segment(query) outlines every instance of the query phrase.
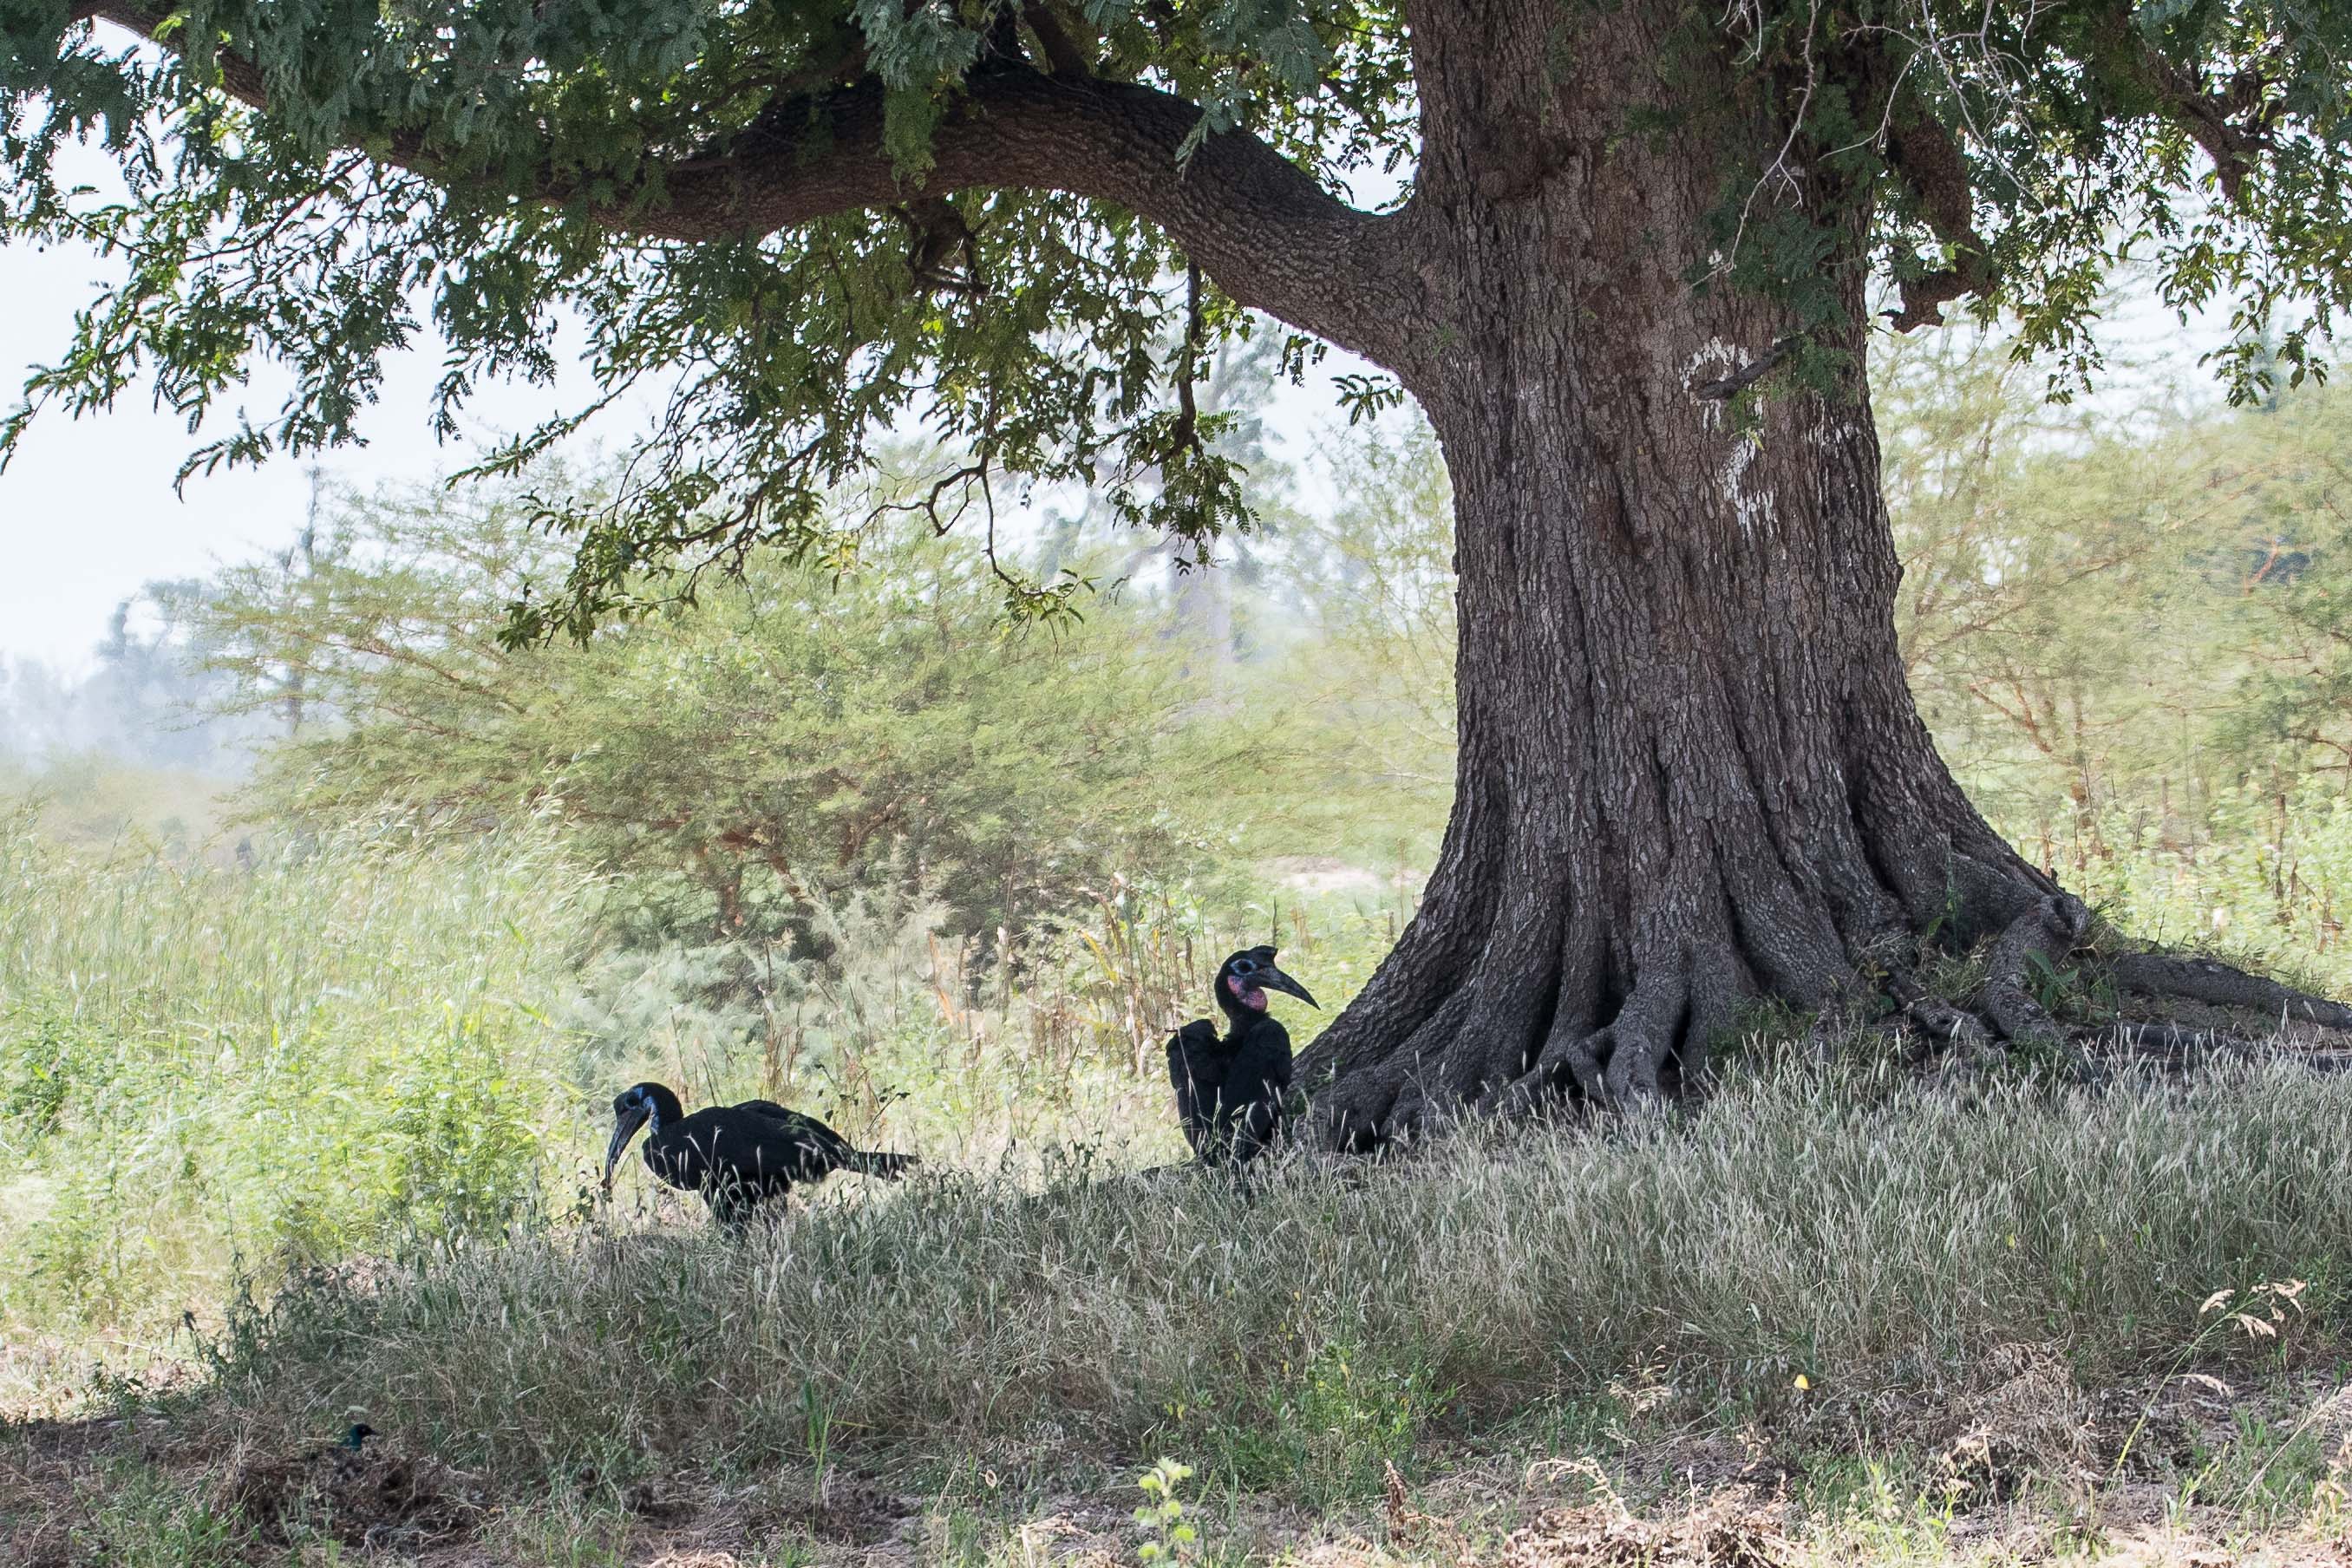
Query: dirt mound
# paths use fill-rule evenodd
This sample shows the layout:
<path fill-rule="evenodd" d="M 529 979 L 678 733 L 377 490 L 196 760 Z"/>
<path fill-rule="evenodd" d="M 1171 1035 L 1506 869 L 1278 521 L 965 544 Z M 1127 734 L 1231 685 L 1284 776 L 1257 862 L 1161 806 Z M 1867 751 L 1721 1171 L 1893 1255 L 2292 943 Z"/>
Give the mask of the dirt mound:
<path fill-rule="evenodd" d="M 1646 1520 L 1636 1517 L 1613 1500 L 1549 1510 L 1507 1538 L 1494 1568 L 1772 1568 L 1792 1562 L 1796 1555 L 1783 1528 L 1780 1507 L 1759 1504 L 1751 1491 L 1722 1492 L 1674 1519 Z"/>
<path fill-rule="evenodd" d="M 1998 1383 L 1965 1403 L 1960 1426 L 1937 1454 L 1934 1470 L 1941 1488 L 1958 1507 L 2010 1500 L 2035 1475 L 2065 1480 L 2083 1476 L 2092 1458 L 2091 1405 L 2063 1363 L 2045 1346 L 2011 1345 L 1998 1348 L 1991 1356 Z"/>
<path fill-rule="evenodd" d="M 900 1521 L 919 1511 L 901 1497 L 852 1478 L 829 1475 L 818 1498 L 783 1500 L 762 1510 L 767 1522 L 792 1526 L 821 1539 L 859 1547 L 877 1545 L 896 1536 Z"/>
<path fill-rule="evenodd" d="M 483 1492 L 478 1480 L 430 1456 L 411 1455 L 380 1443 L 362 1452 L 331 1447 L 290 1457 L 248 1456 L 232 1468 L 222 1489 L 224 1502 L 269 1543 L 284 1545 L 299 1533 L 328 1536 L 350 1546 L 420 1545 L 458 1539 L 471 1532 L 483 1512 Z"/>

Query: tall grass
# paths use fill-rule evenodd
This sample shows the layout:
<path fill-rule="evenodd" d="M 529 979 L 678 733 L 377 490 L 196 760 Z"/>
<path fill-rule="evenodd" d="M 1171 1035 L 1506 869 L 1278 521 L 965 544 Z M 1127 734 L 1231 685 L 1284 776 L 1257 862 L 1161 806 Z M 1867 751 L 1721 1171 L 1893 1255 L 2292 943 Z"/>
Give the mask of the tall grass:
<path fill-rule="evenodd" d="M 2165 811 L 2146 804 L 2112 804 L 2091 815 L 2063 814 L 2059 826 L 2017 834 L 2015 839 L 2123 929 L 2153 942 L 2211 947 L 2294 976 L 2333 995 L 2352 997 L 2352 943 L 2347 941 L 2347 921 L 2352 921 L 2352 802 L 2337 779 L 2329 776 L 2280 790 L 2242 786 L 2217 793 L 2199 816 Z"/>
<path fill-rule="evenodd" d="M 607 951 L 586 968 L 572 1014 L 593 1046 L 593 1071 L 605 1094 L 641 1076 L 678 1087 L 689 1103 L 723 1102 L 758 1095 L 813 1111 L 856 1141 L 912 1147 L 931 1162 L 992 1164 L 1015 1147 L 1108 1138 L 1152 1122 L 1165 1077 L 1141 1079 L 1131 1070 L 1134 1040 L 1084 1026 L 1108 983 L 1061 961 L 1071 944 L 1041 931 L 1016 983 L 1004 964 L 982 961 L 979 941 L 943 931 L 940 906 L 887 889 L 811 907 L 806 942 L 743 942 Z"/>
<path fill-rule="evenodd" d="M 1395 910 L 1331 898 L 1282 900 L 1279 931 L 1270 908 L 1214 912 L 1187 886 L 1113 879 L 1074 910 L 1026 930 L 957 934 L 936 902 L 886 888 L 807 907 L 805 942 L 679 944 L 601 952 L 584 972 L 570 1016 L 594 1044 L 593 1069 L 605 1092 L 640 1075 L 665 1079 L 694 1102 L 764 1095 L 814 1111 L 851 1136 L 912 1147 L 931 1163 L 996 1170 L 1007 1156 L 1072 1145 L 1117 1146 L 1139 1163 L 1189 1156 L 1170 1110 L 1163 1044 L 1175 1027 L 1211 1010 L 1207 981 L 1228 951 L 1275 937 L 1330 1012 L 1345 1005 L 1378 964 L 1400 924 Z M 1292 1018 L 1303 1039 L 1318 1015 Z"/>
<path fill-rule="evenodd" d="M 594 909 L 596 888 L 545 834 L 517 833 L 460 846 L 420 847 L 396 829 L 340 833 L 225 867 L 76 852 L 44 838 L 25 813 L 0 824 L 0 1323 L 101 1344 L 148 1342 L 185 1310 L 213 1311 L 238 1269 L 269 1284 L 304 1267 L 416 1238 L 496 1232 L 541 1202 L 555 1131 L 574 1121 L 573 1044 L 548 1016 L 567 992 Z"/>
<path fill-rule="evenodd" d="M 814 957 L 782 943 L 615 948 L 603 922 L 607 890 L 540 826 L 483 837 L 438 837 L 384 823 L 205 860 L 68 846 L 29 805 L 0 819 L 0 1338 L 53 1352 L 48 1369 L 0 1354 L 0 1382 L 72 1381 L 93 1359 L 121 1368 L 190 1348 L 163 1339 L 186 1311 L 213 1321 L 240 1286 L 267 1295 L 299 1271 L 362 1256 L 509 1234 L 578 1210 L 617 1088 L 642 1077 L 666 1079 L 695 1104 L 766 1095 L 817 1112 L 856 1138 L 919 1152 L 931 1164 L 1035 1167 L 1053 1148 L 1091 1142 L 1142 1162 L 1181 1157 L 1158 1049 L 1168 1029 L 1205 1007 L 1181 958 L 1239 944 L 1181 890 L 1118 889 L 1058 924 L 996 937 L 992 949 L 941 931 L 936 905 L 884 890 L 812 910 Z M 1335 1005 L 1368 974 L 1392 920 L 1339 909 L 1321 925 L 1291 906 L 1283 939 Z"/>
<path fill-rule="evenodd" d="M 1235 1464 L 1306 1464 L 1305 1452 L 1545 1388 L 1575 1397 L 1642 1363 L 1683 1364 L 1763 1398 L 1801 1371 L 1816 1387 L 1954 1376 L 1989 1337 L 2076 1340 L 2089 1355 L 2160 1343 L 2205 1289 L 2278 1271 L 2343 1272 L 2346 1218 L 2318 1195 L 2352 1189 L 2346 1085 L 2252 1079 L 2167 1098 L 1882 1106 L 1886 1086 L 1822 1079 L 1744 1088 L 1685 1128 L 1540 1141 L 1528 1156 L 1480 1142 L 1350 1182 L 1298 1171 L 1261 1190 L 1139 1188 L 1122 1172 L 1182 1156 L 1156 1058 L 1165 1029 L 1202 1006 L 1184 978 L 1266 931 L 1271 910 L 1214 918 L 1181 888 L 1120 889 L 1040 930 L 958 940 L 922 900 L 875 895 L 814 912 L 824 961 L 778 949 L 611 950 L 598 925 L 603 889 L 539 830 L 456 842 L 359 828 L 218 867 L 60 848 L 19 816 L 0 835 L 0 1381 L 58 1384 L 97 1360 L 136 1367 L 187 1310 L 213 1323 L 240 1281 L 264 1302 L 310 1270 L 366 1258 L 373 1289 L 298 1288 L 236 1375 L 299 1410 L 374 1404 L 510 1464 L 554 1463 L 557 1427 L 645 1455 L 686 1442 L 786 1442 L 808 1394 L 841 1407 L 841 1432 L 1006 1442 L 1060 1426 L 1230 1449 Z M 574 1225 L 616 1087 L 662 1077 L 697 1103 L 762 1093 L 823 1114 L 856 1138 L 916 1152 L 948 1179 L 883 1195 L 845 1178 L 769 1250 Z M 2068 872 L 2129 930 L 2223 940 L 2350 990 L 2332 888 L 2352 885 L 2352 812 L 2320 802 L 2264 837 L 2257 813 L 2183 833 L 2107 825 L 2098 879 Z M 1336 1010 L 1376 965 L 1397 912 L 1326 900 L 1282 904 L 1286 957 Z M 758 1389 L 716 1424 L 669 1405 L 669 1387 L 708 1385 L 737 1356 Z M 690 1215 L 630 1166 L 621 1215 Z M 626 1391 L 610 1416 L 590 1407 L 608 1355 Z M 493 1422 L 505 1397 L 563 1406 Z"/>
<path fill-rule="evenodd" d="M 2338 1331 L 2352 1255 L 2352 1083 L 2258 1069 L 2179 1091 L 2139 1085 L 2093 1097 L 2002 1087 L 1973 1102 L 1894 1089 L 1885 1079 L 1766 1073 L 1690 1116 L 1496 1144 L 1468 1137 L 1409 1163 L 1343 1169 L 1297 1163 L 1247 1187 L 1208 1176 L 1150 1184 L 1076 1168 L 1041 1191 L 978 1175 L 923 1180 L 863 1205 L 816 1212 L 740 1243 L 705 1232 L 582 1230 L 299 1288 L 232 1336 L 218 1391 L 249 1423 L 322 1430 L 352 1408 L 519 1481 L 595 1465 L 605 1475 L 684 1464 L 716 1467 L 804 1449 L 816 1408 L 830 1443 L 935 1457 L 1071 1446 L 1174 1452 L 1259 1482 L 1320 1475 L 1336 1489 L 1378 1479 L 1378 1461 L 1437 1422 L 1473 1426 L 1542 1397 L 1598 1398 L 1615 1382 L 1645 1376 L 1757 1405 L 1843 1398 L 1967 1382 L 1989 1349 L 2018 1341 L 2057 1343 L 2089 1374 L 2141 1369 L 2188 1342 L 2210 1290 L 2288 1276 L 2315 1279 L 2306 1331 Z"/>

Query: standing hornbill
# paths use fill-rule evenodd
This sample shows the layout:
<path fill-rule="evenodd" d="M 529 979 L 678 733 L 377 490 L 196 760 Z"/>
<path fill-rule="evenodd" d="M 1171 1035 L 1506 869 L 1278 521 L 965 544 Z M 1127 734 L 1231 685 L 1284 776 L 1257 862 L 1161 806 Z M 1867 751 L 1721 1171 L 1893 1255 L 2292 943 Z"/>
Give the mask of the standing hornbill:
<path fill-rule="evenodd" d="M 815 1184 L 837 1169 L 895 1179 L 919 1162 L 907 1154 L 859 1152 L 824 1123 L 763 1099 L 701 1110 L 689 1116 L 669 1088 L 646 1081 L 625 1090 L 614 1102 L 616 1122 L 607 1152 L 602 1185 L 609 1196 L 614 1168 L 641 1125 L 649 1129 L 643 1157 L 647 1167 L 665 1184 L 702 1194 L 718 1222 L 731 1229 L 741 1228 L 760 1203 L 785 1194 L 794 1184 Z"/>
<path fill-rule="evenodd" d="M 1194 1020 L 1170 1037 L 1168 1060 L 1179 1113 L 1189 1142 L 1204 1164 L 1241 1164 L 1254 1158 L 1272 1142 L 1283 1116 L 1282 1094 L 1291 1084 L 1293 1058 L 1286 1030 L 1268 1014 L 1267 990 L 1280 991 L 1318 1006 L 1307 988 L 1276 966 L 1276 949 L 1267 944 L 1235 952 L 1222 964 L 1215 980 L 1215 1000 L 1227 1019 L 1227 1031 L 1221 1039 L 1209 1019 Z"/>

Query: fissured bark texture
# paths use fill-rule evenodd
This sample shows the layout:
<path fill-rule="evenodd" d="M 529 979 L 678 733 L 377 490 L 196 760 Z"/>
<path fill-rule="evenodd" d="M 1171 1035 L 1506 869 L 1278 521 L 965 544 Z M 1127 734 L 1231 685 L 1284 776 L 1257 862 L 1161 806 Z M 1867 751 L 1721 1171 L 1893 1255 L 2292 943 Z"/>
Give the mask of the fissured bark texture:
<path fill-rule="evenodd" d="M 1898 578 L 1865 383 L 1861 214 L 1825 261 L 1846 293 L 1850 372 L 1838 395 L 1776 394 L 1741 430 L 1720 385 L 1801 329 L 1788 304 L 1690 281 L 1692 263 L 1723 246 L 1708 219 L 1736 187 L 1721 140 L 1728 118 L 1766 161 L 1788 136 L 1721 50 L 1710 63 L 1668 39 L 1677 4 L 1473 0 L 1415 13 L 1426 140 L 1412 246 L 1433 317 L 1405 375 L 1440 436 L 1455 489 L 1460 635 L 1458 795 L 1425 901 L 1393 955 L 1305 1059 L 1324 1138 L 1361 1148 L 1448 1111 L 1532 1094 L 1619 1100 L 1675 1089 L 1759 1000 L 1822 1008 L 1871 990 L 1930 933 L 1957 942 L 2007 927 L 2057 890 L 1990 830 L 1956 785 L 1914 708 L 1896 653 L 1892 612 Z M 1816 199 L 1815 177 L 1793 149 L 1752 202 Z M 1736 108 L 1674 132 L 1633 130 L 1696 92 Z"/>

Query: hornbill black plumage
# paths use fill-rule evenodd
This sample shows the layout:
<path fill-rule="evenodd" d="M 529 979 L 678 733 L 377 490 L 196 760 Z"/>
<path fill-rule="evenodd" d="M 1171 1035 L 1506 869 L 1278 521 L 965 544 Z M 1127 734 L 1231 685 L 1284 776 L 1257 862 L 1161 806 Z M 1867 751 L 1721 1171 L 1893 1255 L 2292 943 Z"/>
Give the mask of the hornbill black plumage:
<path fill-rule="evenodd" d="M 894 1180 L 919 1162 L 911 1155 L 857 1151 L 825 1123 L 763 1099 L 685 1114 L 678 1098 L 664 1085 L 644 1081 L 623 1092 L 614 1102 L 616 1122 L 607 1152 L 602 1186 L 609 1195 L 614 1169 L 640 1126 L 648 1128 L 643 1160 L 654 1175 L 672 1187 L 702 1194 L 719 1224 L 739 1229 L 761 1203 L 784 1194 L 795 1184 L 814 1184 L 838 1169 Z"/>
<path fill-rule="evenodd" d="M 1209 1019 L 1194 1020 L 1171 1037 L 1167 1047 L 1171 1078 L 1187 1139 L 1202 1163 L 1242 1164 L 1265 1151 L 1278 1131 L 1283 1114 L 1282 1096 L 1291 1084 L 1293 1058 L 1286 1029 L 1268 1013 L 1267 991 L 1279 991 L 1318 1006 L 1307 989 L 1276 967 L 1276 948 L 1259 946 L 1234 953 L 1222 964 L 1215 980 L 1215 999 L 1228 1024 L 1222 1038 Z"/>

